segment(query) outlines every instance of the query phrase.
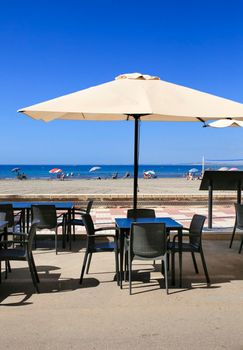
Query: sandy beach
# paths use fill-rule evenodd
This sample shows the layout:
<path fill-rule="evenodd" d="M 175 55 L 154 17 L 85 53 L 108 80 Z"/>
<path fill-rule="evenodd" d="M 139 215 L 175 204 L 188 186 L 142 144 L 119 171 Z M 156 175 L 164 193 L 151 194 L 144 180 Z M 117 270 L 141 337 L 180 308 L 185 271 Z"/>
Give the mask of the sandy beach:
<path fill-rule="evenodd" d="M 114 180 L 110 179 L 100 180 L 93 179 L 69 180 L 62 181 L 58 180 L 22 180 L 22 181 L 14 179 L 15 180 L 0 180 L 0 195 L 17 195 L 40 194 L 42 195 L 47 194 L 78 194 L 82 195 L 89 194 L 105 194 L 110 195 L 115 194 L 132 195 L 133 191 L 133 179 L 126 179 Z M 188 181 L 183 178 L 161 178 L 157 179 L 150 179 L 152 180 L 139 179 L 139 195 L 191 195 L 206 196 L 208 191 L 199 191 L 200 184 L 200 180 Z M 227 192 L 217 191 L 217 193 L 230 194 L 235 192 Z"/>
<path fill-rule="evenodd" d="M 15 195 L 30 194 L 103 194 L 124 194 L 131 195 L 133 190 L 133 179 L 128 179 L 114 180 L 110 179 L 102 180 L 67 180 L 63 181 L 57 180 L 17 180 L 0 180 L 0 194 L 11 194 Z M 155 179 L 149 180 L 139 179 L 139 194 L 177 194 L 200 195 L 205 195 L 206 191 L 199 191 L 200 181 L 196 180 L 192 181 L 188 181 L 180 178 L 172 179 L 165 178 L 163 179 Z"/>

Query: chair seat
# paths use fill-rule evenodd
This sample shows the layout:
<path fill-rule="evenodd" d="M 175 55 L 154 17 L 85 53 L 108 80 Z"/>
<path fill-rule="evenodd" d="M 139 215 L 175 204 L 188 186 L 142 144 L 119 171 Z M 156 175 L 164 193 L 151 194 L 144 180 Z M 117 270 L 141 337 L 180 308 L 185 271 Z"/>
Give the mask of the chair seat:
<path fill-rule="evenodd" d="M 186 243 L 182 243 L 182 252 L 199 252 L 200 248 L 201 247 L 197 244 Z M 168 249 L 174 252 L 178 252 L 180 251 L 179 247 L 179 243 L 177 242 L 168 242 Z"/>
<path fill-rule="evenodd" d="M 27 255 L 25 250 L 21 249 L 1 249 L 0 252 L 0 261 L 3 260 L 26 260 Z"/>
<path fill-rule="evenodd" d="M 116 246 L 114 242 L 104 242 L 100 243 L 96 243 L 90 248 L 90 252 L 106 252 L 104 251 L 110 252 L 114 251 Z"/>

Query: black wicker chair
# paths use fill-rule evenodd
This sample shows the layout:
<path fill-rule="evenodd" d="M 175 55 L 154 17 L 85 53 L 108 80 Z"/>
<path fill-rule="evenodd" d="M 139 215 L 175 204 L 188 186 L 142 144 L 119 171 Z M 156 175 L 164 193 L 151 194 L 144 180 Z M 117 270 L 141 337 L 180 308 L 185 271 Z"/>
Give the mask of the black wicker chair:
<path fill-rule="evenodd" d="M 128 239 L 129 243 L 128 254 L 129 284 L 129 293 L 132 294 L 132 263 L 134 259 L 143 260 L 161 260 L 161 270 L 162 268 L 162 260 L 164 264 L 164 268 L 165 284 L 166 292 L 168 295 L 168 288 L 167 265 L 167 237 L 166 228 L 165 224 L 157 223 L 133 223 L 131 229 L 130 238 Z"/>
<path fill-rule="evenodd" d="M 22 242 L 20 246 L 14 247 L 9 248 L 9 244 L 17 243 L 15 241 L 5 240 L 0 241 L 1 248 L 0 251 L 0 277 L 1 275 L 1 262 L 3 261 L 7 262 L 12 261 L 27 261 L 31 275 L 32 280 L 37 293 L 39 293 L 38 282 L 39 284 L 39 279 L 36 268 L 32 252 L 32 246 L 38 222 L 33 222 L 30 229 L 27 239 Z"/>
<path fill-rule="evenodd" d="M 70 250 L 71 248 L 71 226 L 73 229 L 73 239 L 75 239 L 75 226 L 84 226 L 83 220 L 82 219 L 82 215 L 85 214 L 90 214 L 91 209 L 93 204 L 93 200 L 89 200 L 86 208 L 81 208 L 73 207 L 72 211 L 71 218 L 70 218 L 66 220 L 66 224 L 67 236 L 70 240 L 69 245 L 70 243 Z"/>
<path fill-rule="evenodd" d="M 156 216 L 155 211 L 154 209 L 144 208 L 140 208 L 135 210 L 133 209 L 128 209 L 127 212 L 127 218 L 131 219 L 138 218 L 155 218 Z M 126 281 L 126 273 L 128 269 L 128 246 L 127 244 L 127 248 L 125 251 L 125 272 L 124 277 Z M 127 239 L 129 235 L 129 230 L 126 234 Z M 122 287 L 122 278 L 120 283 L 121 289 Z M 154 264 L 155 266 L 155 262 L 154 260 Z M 128 245 L 128 240 L 127 243 Z"/>
<path fill-rule="evenodd" d="M 182 228 L 190 232 L 186 233 L 183 233 L 182 238 L 187 237 L 189 242 L 182 242 L 182 252 L 184 253 L 188 252 L 191 253 L 194 266 L 195 272 L 198 273 L 198 269 L 195 256 L 195 253 L 199 253 L 201 257 L 203 267 L 207 283 L 210 284 L 210 280 L 202 247 L 202 232 L 206 217 L 202 215 L 195 214 L 193 217 L 189 228 Z M 173 279 L 174 281 L 175 267 L 175 253 L 179 253 L 179 244 L 177 241 L 179 235 L 175 235 L 172 242 L 168 242 L 168 246 L 172 256 L 172 269 Z"/>
<path fill-rule="evenodd" d="M 116 230 L 116 228 L 111 226 L 99 228 L 95 229 L 92 218 L 90 214 L 83 214 L 82 217 L 85 228 L 86 228 L 87 236 L 86 250 L 83 262 L 80 279 L 80 284 L 82 284 L 86 266 L 88 260 L 88 263 L 86 273 L 88 273 L 93 253 L 108 252 L 115 252 L 115 262 L 116 274 L 117 284 L 119 284 L 119 276 L 118 253 L 118 249 L 117 232 L 115 231 L 115 234 L 98 234 L 96 233 L 109 230 Z M 109 242 L 100 242 L 96 239 L 101 238 L 112 238 L 113 242 L 107 241 Z"/>
<path fill-rule="evenodd" d="M 154 209 L 150 209 L 144 208 L 146 209 L 141 208 L 143 209 L 135 209 L 137 210 L 131 209 L 127 210 L 127 218 L 154 218 L 156 217 Z"/>
<path fill-rule="evenodd" d="M 230 244 L 229 246 L 231 249 L 234 238 L 236 230 L 236 229 L 243 230 L 243 204 L 235 203 L 235 208 L 236 216 L 234 228 L 232 234 Z M 239 253 L 240 255 L 243 245 L 243 235 L 242 237 L 239 249 Z"/>
<path fill-rule="evenodd" d="M 63 246 L 65 249 L 65 235 L 66 215 L 67 214 L 63 213 L 57 216 L 56 208 L 55 205 L 48 205 L 42 204 L 40 205 L 32 205 L 31 207 L 31 211 L 32 221 L 38 221 L 37 227 L 36 225 L 37 230 L 47 229 L 51 230 L 55 230 L 55 245 L 56 255 L 57 253 L 57 248 L 58 228 L 62 226 L 62 236 Z M 61 222 L 58 222 L 58 218 L 62 218 Z M 36 239 L 35 241 L 35 246 L 36 244 Z"/>

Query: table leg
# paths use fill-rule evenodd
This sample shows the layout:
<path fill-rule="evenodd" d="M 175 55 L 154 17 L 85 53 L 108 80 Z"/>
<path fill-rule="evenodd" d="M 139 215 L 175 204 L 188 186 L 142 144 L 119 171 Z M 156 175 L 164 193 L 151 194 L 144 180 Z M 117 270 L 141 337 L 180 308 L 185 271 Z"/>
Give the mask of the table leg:
<path fill-rule="evenodd" d="M 124 249 L 124 237 L 125 235 L 123 231 L 121 230 L 119 230 L 119 240 L 120 248 L 119 246 L 120 250 L 120 282 L 119 280 L 120 284 L 120 288 L 122 289 L 122 284 L 124 272 L 123 271 L 123 265 Z"/>

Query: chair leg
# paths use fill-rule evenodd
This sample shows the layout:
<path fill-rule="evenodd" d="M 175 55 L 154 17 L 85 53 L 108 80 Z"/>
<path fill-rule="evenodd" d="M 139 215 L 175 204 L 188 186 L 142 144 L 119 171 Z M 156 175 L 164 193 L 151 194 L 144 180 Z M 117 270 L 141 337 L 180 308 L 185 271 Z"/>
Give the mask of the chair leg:
<path fill-rule="evenodd" d="M 12 273 L 10 272 L 12 272 L 10 262 L 9 260 L 7 263 L 8 268 L 8 272 Z"/>
<path fill-rule="evenodd" d="M 67 236 L 69 243 L 69 250 L 71 250 L 72 242 L 72 236 L 71 238 L 72 234 L 71 229 L 71 224 L 67 225 L 69 226 L 68 229 L 68 236 Z"/>
<path fill-rule="evenodd" d="M 167 253 L 166 253 L 163 259 L 164 265 L 164 276 L 165 282 L 166 294 L 168 294 L 168 272 L 167 257 Z"/>
<path fill-rule="evenodd" d="M 8 261 L 5 261 L 5 279 L 7 279 L 8 275 Z"/>
<path fill-rule="evenodd" d="M 207 268 L 203 252 L 202 248 L 200 251 L 200 252 L 202 263 L 206 279 L 208 286 L 210 283 L 210 279 L 209 277 Z"/>
<path fill-rule="evenodd" d="M 181 289 L 182 285 L 182 252 L 179 251 L 179 286 Z"/>
<path fill-rule="evenodd" d="M 76 229 L 74 224 L 73 226 L 73 241 L 75 241 L 76 237 L 76 231 L 75 233 Z"/>
<path fill-rule="evenodd" d="M 239 249 L 239 254 L 240 254 L 242 249 L 243 243 L 243 236 L 241 242 Z"/>
<path fill-rule="evenodd" d="M 199 273 L 196 260 L 194 252 L 191 252 L 191 254 L 192 258 L 195 271 L 196 275 L 197 274 Z"/>
<path fill-rule="evenodd" d="M 237 223 L 235 219 L 235 222 L 232 234 L 229 247 L 230 249 L 232 246 L 232 245 L 234 238 L 236 230 Z"/>
<path fill-rule="evenodd" d="M 132 292 L 132 261 L 130 251 L 130 250 L 129 248 L 128 260 L 129 276 L 129 293 L 131 296 Z"/>
<path fill-rule="evenodd" d="M 172 276 L 172 285 L 175 285 L 175 254 L 173 251 L 171 254 L 171 268 L 172 272 L 171 270 Z"/>
<path fill-rule="evenodd" d="M 32 253 L 30 257 L 31 259 L 31 261 L 35 275 L 37 283 L 39 283 L 40 282 L 36 267 Z"/>
<path fill-rule="evenodd" d="M 63 222 L 62 227 L 62 246 L 64 250 L 66 247 L 65 237 L 66 233 L 66 227 L 65 222 Z M 63 220 L 65 220 L 64 218 Z"/>
<path fill-rule="evenodd" d="M 170 253 L 168 250 L 167 255 L 167 269 L 169 272 L 170 268 Z"/>
<path fill-rule="evenodd" d="M 90 265 L 92 257 L 92 252 L 91 254 L 90 252 L 87 266 L 86 273 L 87 275 L 89 272 Z"/>
<path fill-rule="evenodd" d="M 31 259 L 26 260 L 28 261 L 29 268 L 32 280 L 33 283 L 37 293 L 39 293 L 39 290 L 36 278 L 33 267 L 31 261 Z"/>
<path fill-rule="evenodd" d="M 124 279 L 125 283 L 127 280 L 128 266 L 128 253 L 126 250 L 125 255 L 124 261 L 125 259 L 124 268 Z"/>
<path fill-rule="evenodd" d="M 56 256 L 57 254 L 57 239 L 58 229 L 56 226 L 55 233 L 55 246 Z"/>
<path fill-rule="evenodd" d="M 117 247 L 116 245 L 115 252 L 115 265 L 116 275 L 117 285 L 119 285 L 119 266 L 118 251 Z"/>
<path fill-rule="evenodd" d="M 83 280 L 83 278 L 85 270 L 88 257 L 89 252 L 87 251 L 89 250 L 86 250 L 83 262 L 83 264 L 81 272 L 80 279 L 79 283 L 82 284 Z"/>
<path fill-rule="evenodd" d="M 35 251 L 37 249 L 37 230 L 34 238 L 34 245 Z"/>

